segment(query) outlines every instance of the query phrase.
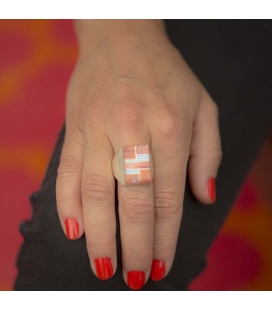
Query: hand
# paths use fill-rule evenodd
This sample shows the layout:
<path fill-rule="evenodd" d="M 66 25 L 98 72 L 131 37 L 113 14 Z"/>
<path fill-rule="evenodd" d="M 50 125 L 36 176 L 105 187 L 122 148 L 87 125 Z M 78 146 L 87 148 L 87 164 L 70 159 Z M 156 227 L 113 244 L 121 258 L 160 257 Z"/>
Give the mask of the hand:
<path fill-rule="evenodd" d="M 92 270 L 100 279 L 107 279 L 113 275 L 117 267 L 116 251 L 115 184 L 111 164 L 114 154 L 123 146 L 148 144 L 151 150 L 155 171 L 153 183 L 149 185 L 126 186 L 118 185 L 119 214 L 122 246 L 123 278 L 131 289 L 140 289 L 151 275 L 152 280 L 159 280 L 168 274 L 173 262 L 182 214 L 187 162 L 190 184 L 193 192 L 197 199 L 206 205 L 215 202 L 215 180 L 222 155 L 221 151 L 217 107 L 203 86 L 190 69 L 180 54 L 170 42 L 160 21 L 120 21 L 79 21 L 76 28 L 80 49 L 80 54 L 68 87 L 66 105 L 66 133 L 59 166 L 56 187 L 57 208 L 62 228 L 69 239 L 78 239 L 85 233 L 89 257 Z"/>

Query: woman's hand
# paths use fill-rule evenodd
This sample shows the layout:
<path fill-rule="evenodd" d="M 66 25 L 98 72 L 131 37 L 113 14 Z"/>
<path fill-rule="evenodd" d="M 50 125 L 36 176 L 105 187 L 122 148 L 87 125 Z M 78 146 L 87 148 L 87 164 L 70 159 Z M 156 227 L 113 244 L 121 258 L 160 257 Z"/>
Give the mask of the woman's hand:
<path fill-rule="evenodd" d="M 78 239 L 85 232 L 88 252 L 92 270 L 100 279 L 107 279 L 113 275 L 117 267 L 116 249 L 115 182 L 111 165 L 114 154 L 123 146 L 149 144 L 153 159 L 154 167 L 154 180 L 150 185 L 124 186 L 118 184 L 119 213 L 122 248 L 123 276 L 129 287 L 133 289 L 140 289 L 150 276 L 155 281 L 163 278 L 170 270 L 173 262 L 182 214 L 187 162 L 190 184 L 195 197 L 203 203 L 208 204 L 215 202 L 215 186 L 214 182 L 221 159 L 221 153 L 217 106 L 181 56 L 168 39 L 161 21 L 135 20 L 126 21 L 122 20 L 76 21 L 76 28 L 80 49 L 80 54 L 68 87 L 66 113 L 66 133 L 58 173 L 56 188 L 57 207 L 60 221 L 64 231 L 69 239 Z"/>

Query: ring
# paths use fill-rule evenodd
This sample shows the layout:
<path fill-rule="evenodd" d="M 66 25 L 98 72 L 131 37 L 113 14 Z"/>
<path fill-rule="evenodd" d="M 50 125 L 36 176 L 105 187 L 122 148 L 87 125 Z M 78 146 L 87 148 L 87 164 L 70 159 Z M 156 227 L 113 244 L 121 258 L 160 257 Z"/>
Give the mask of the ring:
<path fill-rule="evenodd" d="M 137 146 L 126 146 L 121 148 L 114 156 L 112 162 L 112 171 L 114 176 L 123 186 L 130 185 L 137 185 L 148 184 L 152 183 L 154 172 L 153 162 L 152 157 L 150 150 L 149 145 L 139 145 Z"/>

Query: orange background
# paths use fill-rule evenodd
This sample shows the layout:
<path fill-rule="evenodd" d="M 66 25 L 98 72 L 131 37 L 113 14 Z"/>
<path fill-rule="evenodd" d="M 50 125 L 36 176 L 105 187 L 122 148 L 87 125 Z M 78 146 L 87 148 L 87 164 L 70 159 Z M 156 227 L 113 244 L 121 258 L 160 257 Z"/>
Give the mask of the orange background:
<path fill-rule="evenodd" d="M 31 217 L 29 195 L 39 188 L 44 175 L 60 129 L 64 121 L 65 109 L 65 93 L 68 80 L 76 60 L 78 51 L 71 21 L 67 20 L 0 20 L 0 184 L 0 290 L 11 290 L 17 272 L 15 262 L 19 247 L 23 241 L 18 229 L 18 223 Z M 272 168 L 272 144 L 268 141 L 264 146 L 235 204 L 218 237 L 215 241 L 208 255 L 208 267 L 192 284 L 190 288 L 194 290 L 272 290 L 272 201 L 269 187 Z"/>

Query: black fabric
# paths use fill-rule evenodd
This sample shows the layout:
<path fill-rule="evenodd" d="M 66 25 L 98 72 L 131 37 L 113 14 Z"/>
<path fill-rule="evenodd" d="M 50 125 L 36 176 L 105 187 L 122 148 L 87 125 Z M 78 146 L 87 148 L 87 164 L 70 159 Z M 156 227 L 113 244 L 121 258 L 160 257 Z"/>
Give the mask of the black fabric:
<path fill-rule="evenodd" d="M 197 201 L 192 194 L 187 182 L 185 191 L 184 210 L 174 263 L 170 272 L 163 280 L 156 282 L 149 280 L 142 290 L 186 290 L 191 281 L 204 268 L 207 252 L 220 229 L 264 140 L 271 133 L 272 107 L 272 23 L 268 20 L 234 20 L 211 20 L 165 20 L 166 26 L 170 38 L 209 92 L 219 107 L 220 117 L 220 129 L 222 141 L 223 159 L 217 178 L 217 202 L 213 205 L 206 206 Z M 122 272 L 121 249 L 117 206 L 118 198 L 116 193 L 117 237 L 118 268 L 116 274 L 110 279 L 106 281 L 99 280 L 91 271 L 84 236 L 77 241 L 69 241 L 63 232 L 57 215 L 55 189 L 57 170 L 65 133 L 65 123 L 59 134 L 55 149 L 40 189 L 30 196 L 33 213 L 32 220 L 21 223 L 20 230 L 25 239 L 17 259 L 18 275 L 14 286 L 14 290 L 130 290 L 123 280 Z"/>

